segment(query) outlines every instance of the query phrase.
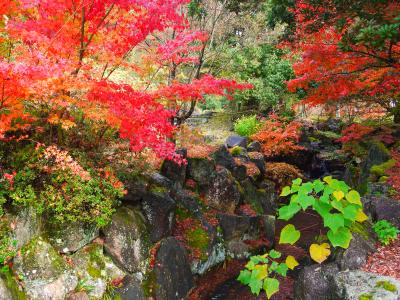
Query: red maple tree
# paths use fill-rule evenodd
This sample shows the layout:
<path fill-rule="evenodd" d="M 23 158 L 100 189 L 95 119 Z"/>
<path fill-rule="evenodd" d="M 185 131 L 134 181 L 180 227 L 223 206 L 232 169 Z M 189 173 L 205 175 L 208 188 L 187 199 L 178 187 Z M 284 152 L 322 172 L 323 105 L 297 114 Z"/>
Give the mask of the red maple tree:
<path fill-rule="evenodd" d="M 0 12 L 4 17 L 0 24 L 0 137 L 5 138 L 9 137 L 11 131 L 32 129 L 36 126 L 44 127 L 46 123 L 66 130 L 87 119 L 119 130 L 121 138 L 129 140 L 133 151 L 151 148 L 162 158 L 174 158 L 174 145 L 170 141 L 175 126 L 171 125 L 171 119 L 175 112 L 168 103 L 177 99 L 190 101 L 193 97 L 202 99 L 206 93 L 222 95 L 237 88 L 246 88 L 231 81 L 219 80 L 209 76 L 202 77 L 190 84 L 176 84 L 171 82 L 172 86 L 161 86 L 158 90 L 148 91 L 139 86 L 117 83 L 110 79 L 118 68 L 140 73 L 140 64 L 129 58 L 133 52 L 149 39 L 154 39 L 152 33 L 172 30 L 180 33 L 157 49 L 159 62 L 172 61 L 176 64 L 193 63 L 193 58 L 189 52 L 199 51 L 194 41 L 205 39 L 204 34 L 187 30 L 188 25 L 181 11 L 189 0 L 71 0 L 0 0 Z"/>
<path fill-rule="evenodd" d="M 323 104 L 331 102 L 335 103 L 357 99 L 365 103 L 377 103 L 395 116 L 395 121 L 400 122 L 400 107 L 399 103 L 400 85 L 400 5 L 398 1 L 387 0 L 383 1 L 324 1 L 296 0 L 292 11 L 296 18 L 296 28 L 292 45 L 292 50 L 301 55 L 301 59 L 293 65 L 297 77 L 288 83 L 289 89 L 293 91 L 300 89 L 307 91 L 305 102 L 312 105 Z"/>

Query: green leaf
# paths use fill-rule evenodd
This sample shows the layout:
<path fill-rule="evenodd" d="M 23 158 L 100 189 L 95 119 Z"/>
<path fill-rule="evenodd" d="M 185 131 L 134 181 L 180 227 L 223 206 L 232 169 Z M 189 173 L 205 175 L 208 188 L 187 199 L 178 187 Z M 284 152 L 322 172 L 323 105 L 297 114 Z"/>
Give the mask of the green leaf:
<path fill-rule="evenodd" d="M 281 194 L 279 195 L 282 197 L 283 197 L 287 196 L 291 194 L 291 190 L 289 186 L 285 186 L 282 190 Z"/>
<path fill-rule="evenodd" d="M 349 202 L 357 205 L 362 206 L 361 199 L 360 201 L 360 196 L 358 192 L 354 190 L 352 190 L 346 194 L 346 198 Z"/>
<path fill-rule="evenodd" d="M 268 261 L 269 260 L 265 257 L 260 255 L 258 255 L 250 257 L 250 261 L 254 263 L 254 264 L 263 263 L 267 263 Z"/>
<path fill-rule="evenodd" d="M 242 270 L 239 275 L 237 279 L 237 280 L 241 282 L 242 284 L 247 285 L 250 283 L 251 273 L 250 271 L 246 270 Z"/>
<path fill-rule="evenodd" d="M 250 270 L 254 270 L 255 267 L 257 263 L 253 262 L 255 261 L 250 260 L 245 266 L 246 268 Z"/>
<path fill-rule="evenodd" d="M 321 192 L 324 188 L 324 183 L 318 179 L 319 180 L 314 180 L 313 185 L 314 191 L 317 193 Z"/>
<path fill-rule="evenodd" d="M 289 244 L 293 245 L 300 237 L 300 231 L 296 230 L 295 226 L 291 224 L 287 224 L 282 230 L 280 234 L 280 238 L 279 243 L 282 244 Z"/>
<path fill-rule="evenodd" d="M 313 205 L 315 201 L 315 198 L 312 196 L 300 194 L 299 195 L 298 199 L 297 197 L 297 202 L 300 204 L 304 211 L 305 210 L 308 208 L 308 207 Z"/>
<path fill-rule="evenodd" d="M 292 185 L 301 185 L 302 181 L 302 179 L 300 178 L 298 178 L 292 181 Z"/>
<path fill-rule="evenodd" d="M 344 208 L 343 213 L 344 218 L 349 219 L 347 220 L 355 221 L 356 219 L 359 208 L 355 206 L 351 205 L 348 205 L 348 206 Z"/>
<path fill-rule="evenodd" d="M 343 213 L 343 209 L 344 210 L 342 202 L 340 201 L 332 200 L 334 201 L 332 201 L 329 203 L 333 206 L 332 207 L 339 211 Z"/>
<path fill-rule="evenodd" d="M 329 240 L 334 247 L 340 247 L 346 249 L 349 247 L 350 242 L 352 238 L 352 235 L 349 229 L 345 227 L 342 227 L 335 233 L 331 230 L 328 231 L 327 235 Z"/>
<path fill-rule="evenodd" d="M 281 257 L 281 253 L 273 249 L 269 252 L 269 255 L 272 259 L 276 259 Z"/>
<path fill-rule="evenodd" d="M 256 270 L 254 270 L 251 275 L 250 281 L 248 285 L 249 285 L 253 294 L 258 295 L 259 295 L 260 292 L 263 284 L 262 282 L 263 281 L 258 278 L 259 276 L 259 272 Z"/>
<path fill-rule="evenodd" d="M 269 300 L 272 296 L 273 295 L 279 291 L 279 282 L 277 279 L 273 278 L 266 278 L 264 281 L 263 288 L 265 291 L 267 295 L 267 297 Z"/>
<path fill-rule="evenodd" d="M 331 183 L 333 179 L 332 176 L 326 176 L 328 177 L 324 177 L 323 180 L 325 182 L 329 184 Z"/>
<path fill-rule="evenodd" d="M 282 276 L 286 276 L 287 275 L 288 267 L 285 263 L 280 263 L 278 267 L 275 270 L 275 272 Z"/>
<path fill-rule="evenodd" d="M 299 190 L 299 194 L 308 194 L 312 192 L 313 190 L 313 184 L 311 182 L 307 182 L 300 186 Z"/>
<path fill-rule="evenodd" d="M 339 214 L 329 214 L 323 217 L 324 222 L 324 226 L 327 227 L 331 229 L 333 233 L 335 233 L 337 232 L 339 228 L 344 227 L 344 219 L 343 215 Z"/>
<path fill-rule="evenodd" d="M 299 204 L 295 203 L 290 203 L 289 205 L 282 207 L 278 210 L 279 214 L 278 220 L 279 219 L 286 220 L 286 221 L 292 218 L 301 208 Z"/>
<path fill-rule="evenodd" d="M 330 214 L 330 210 L 332 209 L 332 206 L 328 204 L 324 203 L 320 201 L 315 201 L 313 205 L 313 209 L 319 213 L 323 218 L 326 216 Z"/>

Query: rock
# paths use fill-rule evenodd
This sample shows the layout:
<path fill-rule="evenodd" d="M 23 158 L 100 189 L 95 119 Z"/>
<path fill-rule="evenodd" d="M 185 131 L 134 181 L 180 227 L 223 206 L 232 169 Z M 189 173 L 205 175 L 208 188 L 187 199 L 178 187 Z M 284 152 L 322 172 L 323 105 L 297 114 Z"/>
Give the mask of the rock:
<path fill-rule="evenodd" d="M 236 135 L 231 135 L 233 136 L 228 137 L 225 143 L 225 144 L 228 148 L 232 148 L 236 146 L 239 146 L 245 148 L 247 147 L 247 138 L 245 137 L 240 136 Z"/>
<path fill-rule="evenodd" d="M 116 299 L 125 300 L 145 300 L 147 299 L 144 292 L 141 284 L 139 280 L 138 280 L 132 276 L 129 275 L 124 278 L 122 282 L 122 286 L 117 288 L 115 292 Z"/>
<path fill-rule="evenodd" d="M 258 152 L 248 152 L 248 157 L 249 157 L 251 162 L 252 162 L 257 166 L 261 173 L 262 174 L 264 174 L 266 170 L 265 165 L 264 155 L 262 153 Z"/>
<path fill-rule="evenodd" d="M 193 279 L 188 262 L 186 250 L 179 244 L 175 238 L 170 237 L 162 241 L 156 255 L 156 260 L 154 270 L 156 285 L 155 296 L 156 294 L 156 299 L 180 300 L 185 298 L 193 286 Z"/>
<path fill-rule="evenodd" d="M 53 300 L 64 299 L 68 293 L 74 290 L 78 283 L 78 279 L 75 273 L 67 264 L 51 245 L 39 237 L 33 240 L 21 249 L 20 253 L 14 258 L 14 268 L 16 272 L 22 280 L 26 292 L 28 296 L 34 299 Z"/>
<path fill-rule="evenodd" d="M 188 163 L 187 168 L 188 172 L 188 176 L 193 179 L 200 185 L 207 185 L 211 179 L 212 180 L 215 176 L 215 164 L 214 160 L 207 158 L 188 158 Z"/>
<path fill-rule="evenodd" d="M 180 187 L 184 185 L 186 178 L 186 164 L 178 164 L 177 162 L 170 160 L 165 160 L 162 165 L 161 170 L 161 174 L 169 179 L 175 184 Z M 188 158 L 187 157 L 187 150 L 185 149 L 179 149 L 175 152 L 179 155 L 184 159 Z"/>
<path fill-rule="evenodd" d="M 251 250 L 249 246 L 244 242 L 240 240 L 233 240 L 226 242 L 225 245 L 227 253 L 226 253 L 228 257 L 239 259 L 241 259 L 248 258 L 251 254 Z"/>
<path fill-rule="evenodd" d="M 224 245 L 216 235 L 210 235 L 210 241 L 209 246 L 207 252 L 207 257 L 204 261 L 203 259 L 192 261 L 191 266 L 191 270 L 193 274 L 203 275 L 205 273 L 210 269 L 226 260 L 226 253 Z"/>
<path fill-rule="evenodd" d="M 101 298 L 106 291 L 107 283 L 113 280 L 124 278 L 125 273 L 118 268 L 109 257 L 105 256 L 103 252 L 103 246 L 97 243 L 93 243 L 83 248 L 70 257 L 75 267 L 75 270 L 81 280 L 85 280 L 85 284 L 92 287 L 88 292 L 89 297 Z"/>
<path fill-rule="evenodd" d="M 271 246 L 273 245 L 275 237 L 276 221 L 276 220 L 275 216 L 269 215 L 265 215 L 261 216 L 262 221 L 263 229 L 265 236 L 268 241 L 271 241 Z"/>
<path fill-rule="evenodd" d="M 140 175 L 136 175 L 129 179 L 130 180 L 125 180 L 124 182 L 127 192 L 123 199 L 124 203 L 128 203 L 135 204 L 140 202 L 147 189 L 149 182 L 148 178 L 146 178 Z"/>
<path fill-rule="evenodd" d="M 42 219 L 33 207 L 28 207 L 21 210 L 14 214 L 9 215 L 10 226 L 12 229 L 12 236 L 17 242 L 17 248 L 19 249 L 24 246 L 32 239 L 39 236 L 41 234 L 42 224 Z"/>
<path fill-rule="evenodd" d="M 304 267 L 300 272 L 294 286 L 294 299 L 299 300 L 324 300 L 328 299 L 333 292 L 333 288 L 332 283 L 333 278 L 339 271 L 337 265 L 333 263 L 323 265 L 313 265 Z"/>
<path fill-rule="evenodd" d="M 250 204 L 255 211 L 262 216 L 264 214 L 271 215 L 275 214 L 276 206 L 276 195 L 274 189 L 274 184 L 272 183 L 268 186 L 263 187 L 265 188 L 260 188 L 255 185 L 251 179 L 248 178 L 240 183 L 243 189 L 243 197 L 244 203 Z"/>
<path fill-rule="evenodd" d="M 354 271 L 341 272 L 335 275 L 333 283 L 334 285 L 334 289 L 333 300 L 366 300 L 370 299 L 389 300 L 395 300 L 400 299 L 400 281 L 393 278 L 357 270 Z"/>
<path fill-rule="evenodd" d="M 169 195 L 167 190 L 160 189 L 158 190 L 154 189 L 143 197 L 142 206 L 145 216 L 147 220 L 150 225 L 150 240 L 154 243 L 165 237 L 170 235 L 174 222 L 175 217 L 174 212 L 176 207 L 175 202 Z"/>
<path fill-rule="evenodd" d="M 390 198 L 382 196 L 380 197 L 375 197 L 374 201 L 372 203 L 372 209 L 374 217 L 374 220 L 378 221 L 381 220 L 387 220 L 391 222 L 391 223 L 399 228 L 400 228 L 400 201 Z"/>
<path fill-rule="evenodd" d="M 262 147 L 261 143 L 257 141 L 254 141 L 250 143 L 247 147 L 248 152 L 261 152 L 262 148 Z"/>
<path fill-rule="evenodd" d="M 212 155 L 216 164 L 224 167 L 231 171 L 235 168 L 236 165 L 234 159 L 229 151 L 225 145 L 223 145 L 215 152 Z"/>
<path fill-rule="evenodd" d="M 67 296 L 66 300 L 90 300 L 90 299 L 87 293 L 85 292 L 75 292 L 77 293 L 73 293 Z"/>
<path fill-rule="evenodd" d="M 245 239 L 246 237 L 249 239 L 258 238 L 258 228 L 259 218 L 257 217 L 240 216 L 228 214 L 218 214 L 219 224 L 222 230 L 223 236 L 225 241 L 229 241 L 235 239 Z"/>
<path fill-rule="evenodd" d="M 206 200 L 208 205 L 218 210 L 225 211 L 223 212 L 233 213 L 240 200 L 240 194 L 238 186 L 235 179 L 227 169 L 223 167 L 219 166 L 217 169 L 217 174 L 214 180 L 209 182 L 209 187 L 206 193 Z"/>
<path fill-rule="evenodd" d="M 366 240 L 357 233 L 353 233 L 353 238 L 350 243 L 349 247 L 346 249 L 340 249 L 337 254 L 335 260 L 341 270 L 348 270 L 346 269 L 352 270 L 357 269 L 363 266 L 366 262 L 369 254 L 376 251 L 375 245 L 371 242 Z"/>
<path fill-rule="evenodd" d="M 46 222 L 44 228 L 45 226 L 45 235 L 52 245 L 58 251 L 62 253 L 66 253 L 75 252 L 91 242 L 99 236 L 99 231 L 96 225 L 89 225 L 81 223 L 74 223 L 64 224 L 58 225 L 50 222 Z"/>
<path fill-rule="evenodd" d="M 5 280 L 1 277 L 0 278 L 0 300 L 8 300 L 13 299 L 12 295 L 6 284 Z"/>
<path fill-rule="evenodd" d="M 103 229 L 105 240 L 104 246 L 106 251 L 110 254 L 112 258 L 124 268 L 130 272 L 143 272 L 146 264 L 145 262 L 148 256 L 148 251 L 150 247 L 150 238 L 145 223 L 145 219 L 139 209 L 131 206 L 120 207 L 113 216 L 110 224 Z"/>

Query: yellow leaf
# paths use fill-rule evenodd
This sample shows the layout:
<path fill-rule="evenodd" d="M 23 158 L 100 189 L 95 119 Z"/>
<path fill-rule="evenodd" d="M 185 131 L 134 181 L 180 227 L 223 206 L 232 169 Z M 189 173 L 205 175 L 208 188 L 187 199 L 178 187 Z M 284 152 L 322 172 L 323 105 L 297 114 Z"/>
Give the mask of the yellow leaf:
<path fill-rule="evenodd" d="M 341 191 L 334 191 L 333 194 L 334 197 L 339 201 L 344 198 L 345 194 Z"/>
<path fill-rule="evenodd" d="M 289 257 L 288 255 L 285 262 L 288 268 L 292 270 L 297 266 L 299 265 L 299 264 L 295 258 L 293 256 L 289 255 Z"/>
<path fill-rule="evenodd" d="M 257 279 L 262 280 L 267 277 L 268 273 L 267 269 L 267 265 L 256 265 L 255 268 L 255 270 L 258 270 L 259 272 L 257 276 Z"/>
<path fill-rule="evenodd" d="M 358 210 L 356 217 L 356 221 L 361 223 L 369 219 L 368 218 L 368 217 L 362 210 L 361 208 L 360 210 Z"/>
<path fill-rule="evenodd" d="M 326 260 L 331 253 L 330 249 L 330 245 L 328 243 L 324 243 L 320 245 L 316 244 L 312 244 L 309 249 L 311 257 L 313 260 L 321 264 L 322 262 Z"/>

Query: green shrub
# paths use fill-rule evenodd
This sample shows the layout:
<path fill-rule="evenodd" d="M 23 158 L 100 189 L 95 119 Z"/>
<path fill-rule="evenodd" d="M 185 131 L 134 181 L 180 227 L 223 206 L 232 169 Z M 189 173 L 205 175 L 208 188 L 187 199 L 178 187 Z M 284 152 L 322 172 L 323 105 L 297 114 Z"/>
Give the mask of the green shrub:
<path fill-rule="evenodd" d="M 387 245 L 391 243 L 392 241 L 396 240 L 398 235 L 400 232 L 395 226 L 388 221 L 386 220 L 380 220 L 373 225 L 373 228 L 377 235 L 379 240 L 382 244 Z"/>
<path fill-rule="evenodd" d="M 371 174 L 376 176 L 379 177 L 386 175 L 386 171 L 396 165 L 396 160 L 392 159 L 389 160 L 379 165 L 375 165 L 371 167 L 370 172 Z"/>
<path fill-rule="evenodd" d="M 242 136 L 249 137 L 257 132 L 261 124 L 257 119 L 255 115 L 251 116 L 244 116 L 237 120 L 234 125 L 234 131 L 238 134 Z"/>

